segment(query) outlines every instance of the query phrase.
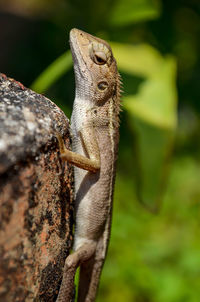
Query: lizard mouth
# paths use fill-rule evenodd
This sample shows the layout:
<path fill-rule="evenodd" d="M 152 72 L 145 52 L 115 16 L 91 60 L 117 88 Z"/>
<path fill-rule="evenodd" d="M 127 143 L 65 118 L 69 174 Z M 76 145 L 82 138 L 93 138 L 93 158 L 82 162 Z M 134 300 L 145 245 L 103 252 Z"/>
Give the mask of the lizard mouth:
<path fill-rule="evenodd" d="M 83 69 L 86 69 L 86 64 L 83 58 L 79 44 L 77 35 L 80 34 L 81 31 L 76 29 L 72 29 L 70 32 L 70 46 L 74 63 L 75 66 L 77 67 L 79 72 L 82 77 L 84 77 L 84 74 Z M 83 68 L 84 65 L 85 68 Z M 82 66 L 82 69 L 81 67 Z"/>

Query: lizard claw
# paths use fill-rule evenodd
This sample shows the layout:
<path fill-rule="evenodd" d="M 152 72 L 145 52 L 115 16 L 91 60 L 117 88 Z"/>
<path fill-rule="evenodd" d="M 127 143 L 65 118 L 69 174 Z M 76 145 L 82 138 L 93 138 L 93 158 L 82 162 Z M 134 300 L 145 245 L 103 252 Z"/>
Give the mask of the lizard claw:
<path fill-rule="evenodd" d="M 61 159 L 64 152 L 65 154 L 66 148 L 64 144 L 64 142 L 61 135 L 58 133 L 56 135 L 59 145 L 59 148 L 61 157 Z"/>

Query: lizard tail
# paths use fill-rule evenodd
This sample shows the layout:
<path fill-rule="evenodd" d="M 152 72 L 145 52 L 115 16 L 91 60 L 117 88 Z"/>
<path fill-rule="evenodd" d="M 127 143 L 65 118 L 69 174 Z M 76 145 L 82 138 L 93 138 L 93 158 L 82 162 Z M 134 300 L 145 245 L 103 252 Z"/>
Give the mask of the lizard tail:
<path fill-rule="evenodd" d="M 100 257 L 99 258 L 96 252 L 95 255 L 81 265 L 80 270 L 79 283 L 78 302 L 94 302 L 96 297 L 97 292 L 101 273 L 104 262 L 104 258 Z"/>
<path fill-rule="evenodd" d="M 74 290 L 74 279 L 76 270 L 76 266 L 72 267 L 69 268 L 66 264 L 65 267 L 63 277 L 63 281 L 62 281 L 58 297 L 57 298 L 56 302 L 71 302 L 75 300 L 73 298 L 75 293 Z"/>

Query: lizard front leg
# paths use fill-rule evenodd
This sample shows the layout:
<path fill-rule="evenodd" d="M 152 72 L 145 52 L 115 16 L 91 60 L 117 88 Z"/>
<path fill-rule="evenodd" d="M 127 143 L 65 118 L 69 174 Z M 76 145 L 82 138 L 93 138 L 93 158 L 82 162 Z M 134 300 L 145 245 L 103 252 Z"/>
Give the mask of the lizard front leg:
<path fill-rule="evenodd" d="M 100 154 L 98 144 L 96 140 L 94 131 L 93 127 L 88 126 L 82 129 L 79 134 L 82 142 L 82 144 L 89 158 L 86 157 L 80 154 L 78 154 L 67 149 L 66 148 L 63 141 L 62 137 L 58 134 L 57 133 L 57 138 L 59 143 L 59 147 L 61 156 L 62 159 L 67 161 L 76 166 L 83 169 L 94 173 L 98 171 L 100 168 Z"/>

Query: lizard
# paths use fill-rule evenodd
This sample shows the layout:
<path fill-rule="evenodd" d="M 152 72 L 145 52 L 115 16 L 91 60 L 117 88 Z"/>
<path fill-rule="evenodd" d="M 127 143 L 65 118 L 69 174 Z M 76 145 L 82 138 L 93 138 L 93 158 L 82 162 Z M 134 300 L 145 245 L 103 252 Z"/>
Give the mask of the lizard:
<path fill-rule="evenodd" d="M 115 179 L 117 154 L 118 154 L 119 128 L 120 98 L 120 87 L 121 83 L 120 76 L 117 70 L 117 65 L 110 46 L 107 42 L 101 39 L 75 28 L 70 31 L 70 46 L 73 60 L 76 86 L 75 97 L 71 119 L 72 145 L 72 151 L 66 149 L 63 139 L 58 135 L 60 153 L 61 159 L 74 165 L 75 191 L 75 228 L 73 252 L 65 259 L 64 270 L 61 285 L 56 302 L 67 302 L 72 301 L 74 290 L 74 281 L 76 270 L 80 266 L 79 282 L 78 289 L 78 302 L 91 302 L 95 301 L 97 291 L 102 268 L 106 256 L 110 233 L 112 211 L 113 191 Z"/>

